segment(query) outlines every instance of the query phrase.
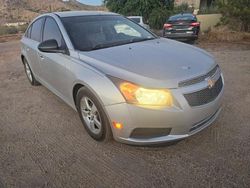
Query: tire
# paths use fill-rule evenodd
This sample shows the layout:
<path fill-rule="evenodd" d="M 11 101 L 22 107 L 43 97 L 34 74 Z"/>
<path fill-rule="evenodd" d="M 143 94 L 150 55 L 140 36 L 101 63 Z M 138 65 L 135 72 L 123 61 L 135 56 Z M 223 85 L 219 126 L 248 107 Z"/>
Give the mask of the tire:
<path fill-rule="evenodd" d="M 41 84 L 36 80 L 30 67 L 26 59 L 24 58 L 23 60 L 24 68 L 26 75 L 29 81 L 32 86 L 37 86 Z"/>
<path fill-rule="evenodd" d="M 162 37 L 165 37 L 165 30 L 163 29 L 162 33 Z"/>
<path fill-rule="evenodd" d="M 105 112 L 101 104 L 91 91 L 84 87 L 83 87 L 78 90 L 76 97 L 76 107 L 83 125 L 90 136 L 97 141 L 101 141 L 106 142 L 112 139 L 112 133 L 109 121 Z"/>
<path fill-rule="evenodd" d="M 192 39 L 194 40 L 190 40 L 189 39 L 188 44 L 193 45 L 194 45 L 196 44 L 196 40 Z"/>

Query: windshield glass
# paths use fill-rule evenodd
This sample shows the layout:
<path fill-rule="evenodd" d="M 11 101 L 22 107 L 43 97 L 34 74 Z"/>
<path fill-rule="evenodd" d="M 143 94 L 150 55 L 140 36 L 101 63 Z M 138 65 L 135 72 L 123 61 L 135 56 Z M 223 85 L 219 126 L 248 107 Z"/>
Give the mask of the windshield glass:
<path fill-rule="evenodd" d="M 135 22 L 138 23 L 140 23 L 140 18 L 134 18 L 130 17 L 129 19 L 130 19 Z"/>
<path fill-rule="evenodd" d="M 72 42 L 75 48 L 76 49 L 82 51 L 88 51 L 115 46 L 122 45 L 130 43 L 139 42 L 147 40 L 155 39 L 156 37 L 152 34 L 143 28 L 139 26 L 133 22 L 121 16 L 111 16 L 109 15 L 105 16 L 87 16 L 71 17 L 67 17 L 61 18 L 63 23 Z"/>

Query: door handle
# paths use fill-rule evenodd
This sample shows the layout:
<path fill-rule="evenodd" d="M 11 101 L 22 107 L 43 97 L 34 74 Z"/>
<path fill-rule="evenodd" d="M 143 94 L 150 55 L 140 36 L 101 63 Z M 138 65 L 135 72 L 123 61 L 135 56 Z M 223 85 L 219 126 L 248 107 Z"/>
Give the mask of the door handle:
<path fill-rule="evenodd" d="M 43 61 L 44 57 L 44 56 L 40 54 L 39 53 L 39 56 Z"/>

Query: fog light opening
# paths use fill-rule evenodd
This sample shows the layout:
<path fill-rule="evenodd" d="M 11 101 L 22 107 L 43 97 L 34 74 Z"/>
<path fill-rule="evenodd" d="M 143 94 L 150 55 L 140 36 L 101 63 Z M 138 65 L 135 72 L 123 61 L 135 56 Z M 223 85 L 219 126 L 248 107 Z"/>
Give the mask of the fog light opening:
<path fill-rule="evenodd" d="M 114 122 L 113 123 L 114 128 L 119 129 L 119 130 L 123 128 L 123 124 L 122 123 Z"/>

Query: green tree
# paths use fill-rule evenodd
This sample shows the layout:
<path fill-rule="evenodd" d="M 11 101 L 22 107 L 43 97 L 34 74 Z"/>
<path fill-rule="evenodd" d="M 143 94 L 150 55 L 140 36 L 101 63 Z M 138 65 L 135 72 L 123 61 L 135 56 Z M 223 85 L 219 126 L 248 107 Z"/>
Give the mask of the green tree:
<path fill-rule="evenodd" d="M 218 0 L 217 2 L 219 6 L 221 11 L 223 14 L 223 18 L 224 22 L 228 23 L 232 22 L 234 23 L 238 23 L 242 26 L 239 28 L 243 31 L 249 32 L 250 30 L 250 0 Z"/>
<path fill-rule="evenodd" d="M 110 11 L 115 12 L 122 14 L 126 16 L 133 15 L 137 15 L 142 16 L 148 21 L 149 21 L 150 26 L 157 29 L 161 28 L 166 19 L 166 16 L 170 15 L 169 14 L 170 10 L 173 10 L 174 6 L 174 0 L 104 0 L 104 2 L 106 6 Z"/>

